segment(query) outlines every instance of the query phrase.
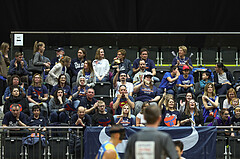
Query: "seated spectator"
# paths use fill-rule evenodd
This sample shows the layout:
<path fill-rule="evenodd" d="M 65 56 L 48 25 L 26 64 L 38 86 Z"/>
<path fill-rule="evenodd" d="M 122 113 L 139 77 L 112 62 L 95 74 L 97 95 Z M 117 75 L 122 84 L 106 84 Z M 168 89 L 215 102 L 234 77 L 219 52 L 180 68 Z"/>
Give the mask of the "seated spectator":
<path fill-rule="evenodd" d="M 164 89 L 166 88 L 167 94 L 171 94 L 173 95 L 175 94 L 173 88 L 175 86 L 180 75 L 180 74 L 177 67 L 175 66 L 171 66 L 170 68 L 170 72 L 166 72 L 163 77 L 159 86 L 159 90 L 160 92 L 158 93 L 162 94 L 164 93 Z"/>
<path fill-rule="evenodd" d="M 157 88 L 153 85 L 152 75 L 151 73 L 149 74 L 145 74 L 142 82 L 134 87 L 134 93 L 137 93 L 137 97 L 135 99 L 135 115 L 139 113 L 141 109 L 143 102 L 148 101 L 150 102 L 150 105 L 156 105 L 160 98 L 160 94 Z"/>
<path fill-rule="evenodd" d="M 74 126 L 81 126 L 83 127 L 90 126 L 92 122 L 91 117 L 84 111 L 87 109 L 82 106 L 79 106 L 78 109 L 77 113 L 72 116 L 71 121 L 71 125 Z"/>
<path fill-rule="evenodd" d="M 54 86 L 58 84 L 58 80 L 61 74 L 62 74 L 66 75 L 67 67 L 70 67 L 71 62 L 71 58 L 67 56 L 65 56 L 60 59 L 60 63 L 59 63 L 56 65 L 50 70 L 48 75 L 45 81 L 45 82 L 51 86 Z"/>
<path fill-rule="evenodd" d="M 1 87 L 0 92 L 0 97 L 2 97 L 4 93 L 7 86 L 7 68 L 10 64 L 10 61 L 8 57 L 9 45 L 8 43 L 3 42 L 0 47 L 0 89 Z M 0 106 L 3 105 L 2 98 L 0 98 Z"/>
<path fill-rule="evenodd" d="M 177 82 L 178 90 L 177 89 L 177 94 L 185 93 L 189 92 L 194 93 L 194 87 L 193 89 L 194 82 L 193 75 L 189 74 L 189 67 L 186 65 L 184 65 L 183 68 L 183 74 L 180 75 Z"/>
<path fill-rule="evenodd" d="M 115 76 L 114 75 L 113 84 L 114 87 L 116 92 L 115 96 L 116 98 L 119 93 L 119 88 L 121 85 L 125 85 L 127 90 L 126 90 L 129 95 L 132 96 L 133 92 L 133 84 L 131 82 L 127 82 L 127 77 L 126 73 L 122 72 L 122 73 L 118 73 L 120 72 L 118 68 L 117 71 L 117 72 Z M 120 81 L 121 82 L 117 81 L 119 74 L 120 74 L 120 78 L 119 76 Z"/>
<path fill-rule="evenodd" d="M 87 82 L 85 78 L 85 76 L 84 78 L 83 76 L 79 78 L 78 85 L 73 88 L 73 105 L 76 110 L 78 106 L 79 106 L 81 98 L 85 96 L 88 88 L 90 88 L 87 86 Z"/>
<path fill-rule="evenodd" d="M 20 82 L 20 77 L 17 75 L 13 75 L 10 80 L 9 85 L 6 89 L 4 93 L 4 98 L 5 102 L 10 97 L 11 93 L 10 87 L 14 86 L 18 86 L 20 89 L 20 93 L 24 98 L 26 95 L 25 89 L 24 87 L 24 83 L 21 84 L 23 85 L 20 85 L 21 81 Z"/>
<path fill-rule="evenodd" d="M 210 81 L 211 77 L 211 73 L 208 71 L 206 71 L 202 73 L 202 80 L 200 80 L 199 84 L 200 82 L 200 90 L 195 91 L 195 96 L 197 97 L 199 95 L 204 93 L 204 88 L 207 83 L 212 83 L 211 79 Z"/>
<path fill-rule="evenodd" d="M 186 95 L 184 103 L 181 99 L 180 102 L 180 109 L 179 107 L 180 114 L 184 112 L 186 107 L 191 99 L 193 99 L 193 94 L 189 92 L 189 93 L 186 94 Z M 199 108 L 199 103 L 196 102 L 196 103 L 197 110 L 201 110 Z"/>
<path fill-rule="evenodd" d="M 142 60 L 144 60 L 146 64 L 146 70 L 152 73 L 153 76 L 157 75 L 156 74 L 156 69 L 154 61 L 148 58 L 149 51 L 145 48 L 142 48 L 140 51 L 140 58 L 135 59 L 133 63 L 133 73 L 136 74 L 140 69 L 139 61 Z M 153 80 L 156 82 L 160 82 L 160 81 L 157 77 L 153 77 Z"/>
<path fill-rule="evenodd" d="M 136 125 L 135 120 L 131 115 L 131 107 L 127 104 L 125 104 L 122 109 L 121 115 L 116 115 L 116 124 L 120 124 L 124 127 L 130 126 L 134 126 Z"/>
<path fill-rule="evenodd" d="M 60 62 L 61 57 L 63 57 L 65 53 L 63 48 L 59 47 L 60 48 L 55 49 L 56 53 L 56 57 L 51 60 L 50 70 L 51 69 L 56 65 L 56 64 Z"/>
<path fill-rule="evenodd" d="M 97 108 L 97 104 L 94 103 L 97 103 L 97 99 L 95 97 L 94 99 L 95 93 L 94 89 L 90 88 L 87 91 L 86 96 L 83 97 L 80 102 L 79 106 L 82 106 L 87 109 L 86 110 L 85 112 L 87 112 L 85 113 L 91 116 L 94 114 L 95 114 L 95 109 Z"/>
<path fill-rule="evenodd" d="M 114 125 L 114 120 L 112 114 L 106 111 L 105 109 L 106 107 L 105 102 L 104 102 L 100 100 L 96 103 L 97 107 L 97 113 L 95 113 L 92 117 L 92 125 L 95 126 L 110 126 Z"/>
<path fill-rule="evenodd" d="M 132 96 L 130 96 L 127 92 L 126 86 L 125 85 L 121 85 L 119 88 L 119 93 L 121 94 L 116 95 L 118 96 L 114 98 L 113 101 L 113 109 L 115 109 L 115 113 L 116 115 L 120 115 L 122 111 L 122 107 L 127 104 L 130 106 L 131 110 L 133 110 L 135 106 L 134 104 L 134 100 Z"/>
<path fill-rule="evenodd" d="M 146 65 L 145 60 L 140 60 L 139 63 L 139 70 L 134 76 L 133 81 L 134 85 L 136 85 L 142 82 L 142 77 L 143 79 L 144 74 L 149 74 L 150 72 L 146 70 Z"/>
<path fill-rule="evenodd" d="M 180 125 L 185 126 L 203 126 L 204 124 L 204 120 L 202 114 L 197 108 L 196 103 L 194 99 L 192 99 L 187 103 L 185 111 L 181 114 L 181 118 Z"/>
<path fill-rule="evenodd" d="M 164 126 L 172 127 L 175 126 L 180 126 L 180 120 L 181 118 L 179 110 L 178 112 L 176 108 L 176 103 L 173 98 L 169 98 L 171 99 L 168 99 L 166 103 L 166 108 L 164 105 L 163 108 L 165 110 L 161 110 L 165 113 L 163 114 L 162 115 L 162 121 L 161 125 Z"/>
<path fill-rule="evenodd" d="M 92 64 L 93 65 L 93 69 L 96 76 L 96 81 L 99 82 L 105 82 L 109 81 L 109 68 L 110 70 L 109 62 L 106 58 L 105 60 L 104 52 L 103 48 L 98 48 L 96 52 L 95 59 Z"/>
<path fill-rule="evenodd" d="M 83 69 L 81 69 L 78 73 L 76 82 L 78 82 L 80 77 L 83 77 L 81 76 L 85 77 L 86 81 L 87 81 L 87 85 L 88 87 L 92 87 L 92 89 L 95 85 L 96 81 L 96 76 L 93 70 L 92 63 L 92 61 L 91 60 L 87 60 L 84 62 L 84 66 Z"/>
<path fill-rule="evenodd" d="M 50 119 L 50 122 L 53 123 L 67 123 L 69 119 L 68 114 L 67 116 L 65 105 L 69 103 L 68 99 L 66 98 L 64 94 L 64 90 L 62 88 L 58 88 L 55 92 L 54 94 L 54 98 L 51 98 L 49 102 Z"/>
<path fill-rule="evenodd" d="M 217 63 L 215 67 L 214 78 L 214 82 L 217 92 L 218 95 L 223 95 L 227 93 L 228 89 L 231 89 L 229 88 L 233 87 L 234 83 L 233 77 L 230 71 L 228 71 L 228 69 L 222 64 L 224 63 Z"/>
<path fill-rule="evenodd" d="M 232 98 L 231 102 L 230 103 L 231 105 L 228 110 L 231 118 L 232 116 L 233 118 L 235 108 L 238 107 L 239 107 L 240 102 L 239 104 L 239 98 Z"/>
<path fill-rule="evenodd" d="M 62 88 L 64 90 L 64 94 L 66 98 L 68 98 L 69 101 L 72 101 L 72 96 L 71 89 L 69 85 L 67 85 L 67 78 L 65 74 L 61 74 L 58 79 L 58 84 L 54 86 L 53 87 L 51 90 L 50 97 L 53 98 L 54 93 L 58 88 Z"/>
<path fill-rule="evenodd" d="M 71 69 L 72 75 L 71 82 L 73 82 L 71 83 L 76 82 L 79 71 L 84 68 L 84 63 L 87 59 L 86 60 L 87 51 L 83 48 L 79 48 L 77 54 L 77 58 L 73 59 L 71 63 L 70 69 Z"/>
<path fill-rule="evenodd" d="M 126 80 L 126 81 L 130 82 L 132 81 L 131 78 L 133 71 L 132 73 L 132 68 L 131 61 L 128 59 L 126 59 L 126 50 L 124 49 L 119 49 L 117 52 L 117 56 L 114 60 L 111 65 L 111 69 L 114 69 L 113 76 L 113 77 L 117 74 L 116 73 L 120 71 L 120 75 L 121 73 L 125 73 L 127 77 Z M 115 70 L 118 69 L 119 71 Z M 113 78 L 112 79 L 113 82 Z"/>
<path fill-rule="evenodd" d="M 142 127 L 146 126 L 146 122 L 147 123 L 144 117 L 144 112 L 146 108 L 146 107 L 150 106 L 150 104 L 147 100 L 146 102 L 144 102 L 141 108 L 141 110 L 136 116 L 136 126 Z"/>
<path fill-rule="evenodd" d="M 27 99 L 20 94 L 20 88 L 17 86 L 12 86 L 11 89 L 11 94 L 9 100 L 8 98 L 4 104 L 4 111 L 3 109 L 4 114 L 12 109 L 12 105 L 14 104 L 18 104 L 20 108 L 20 112 L 21 111 L 25 114 L 29 116 L 30 114 L 29 109 L 29 105 Z"/>
<path fill-rule="evenodd" d="M 190 71 L 194 70 L 193 69 L 192 62 L 190 58 L 185 56 L 187 53 L 187 47 L 185 46 L 179 46 L 178 49 L 179 49 L 178 54 L 179 55 L 175 57 L 172 62 L 172 66 L 174 66 L 178 67 L 179 72 L 182 74 L 183 74 L 183 66 L 186 65 L 189 67 Z"/>
<path fill-rule="evenodd" d="M 231 106 L 231 101 L 233 98 L 237 98 L 237 95 L 235 89 L 231 88 L 227 91 L 226 98 L 223 102 L 223 109 L 229 109 Z M 239 102 L 237 103 L 240 103 L 240 99 Z"/>
<path fill-rule="evenodd" d="M 218 110 L 219 110 L 218 106 L 219 102 L 218 103 L 219 99 L 217 95 L 216 97 L 215 90 L 215 88 L 213 84 L 212 83 L 208 83 L 205 87 L 204 89 L 204 93 L 202 97 L 202 101 L 203 103 L 202 107 L 203 111 L 204 123 L 208 122 L 212 122 L 214 118 L 216 118 L 218 115 Z"/>
<path fill-rule="evenodd" d="M 15 54 L 15 58 L 12 60 L 11 60 L 8 72 L 8 81 L 10 81 L 11 76 L 14 75 L 18 75 L 21 79 L 21 81 L 28 85 L 28 77 L 29 71 L 28 73 L 27 63 L 23 58 L 23 53 L 20 52 L 16 52 Z"/>
<path fill-rule="evenodd" d="M 234 110 L 234 114 L 231 119 L 231 126 L 240 126 L 240 107 L 236 107 Z M 233 132 L 233 129 L 231 129 L 232 133 L 231 132 L 231 136 L 240 136 L 240 129 L 234 129 L 235 132 Z"/>
<path fill-rule="evenodd" d="M 48 111 L 48 106 L 46 102 L 47 102 L 48 98 L 48 91 L 46 86 L 42 84 L 42 78 L 40 74 L 36 73 L 33 77 L 32 83 L 28 88 L 28 96 L 27 96 L 29 103 L 29 109 L 31 112 L 33 105 L 39 105 L 43 106 L 41 107 L 42 113 L 44 117 L 47 117 Z"/>
<path fill-rule="evenodd" d="M 34 105 L 32 108 L 32 110 L 33 114 L 28 118 L 27 123 L 28 126 L 36 126 L 43 127 L 42 131 L 46 131 L 47 121 L 45 117 L 40 115 L 41 111 L 41 109 L 39 105 Z M 30 128 L 30 130 L 35 130 L 31 128 Z"/>
<path fill-rule="evenodd" d="M 11 111 L 7 112 L 4 116 L 2 123 L 3 127 L 14 126 L 21 126 L 25 127 L 28 125 L 26 125 L 27 123 L 26 116 L 22 111 L 21 113 L 20 108 L 18 104 L 13 104 L 12 107 Z M 15 133 L 14 131 L 13 135 L 16 136 L 24 136 L 24 134 L 22 133 Z M 11 129 L 11 131 L 14 130 L 18 131 L 21 130 L 25 130 L 23 129 Z"/>

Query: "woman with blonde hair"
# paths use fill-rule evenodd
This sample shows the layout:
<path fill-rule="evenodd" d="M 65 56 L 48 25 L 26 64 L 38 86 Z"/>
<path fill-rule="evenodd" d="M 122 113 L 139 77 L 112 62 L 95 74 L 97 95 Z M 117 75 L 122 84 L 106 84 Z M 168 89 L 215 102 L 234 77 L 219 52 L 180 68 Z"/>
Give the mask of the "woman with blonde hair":
<path fill-rule="evenodd" d="M 212 121 L 216 116 L 217 118 L 219 108 L 218 107 L 219 101 L 218 103 L 219 99 L 217 95 L 216 97 L 215 88 L 215 87 L 213 83 L 208 83 L 204 88 L 204 93 L 202 97 L 202 101 L 203 103 L 202 107 L 203 111 L 204 123 L 208 122 L 212 122 Z"/>
<path fill-rule="evenodd" d="M 64 56 L 59 60 L 61 61 L 57 64 L 50 70 L 48 75 L 45 81 L 51 86 L 54 86 L 58 84 L 58 79 L 61 74 L 67 75 L 66 74 L 67 68 L 69 68 L 71 63 L 71 58 L 68 56 Z"/>
<path fill-rule="evenodd" d="M 0 89 L 1 87 L 0 92 L 0 105 L 4 104 L 2 102 L 2 97 L 4 93 L 6 88 L 7 88 L 7 68 L 10 64 L 10 61 L 8 57 L 9 45 L 8 43 L 3 42 L 0 47 Z"/>
<path fill-rule="evenodd" d="M 98 48 L 96 52 L 95 59 L 92 63 L 93 69 L 96 76 L 96 81 L 99 82 L 104 82 L 109 81 L 109 71 L 110 69 L 109 62 L 106 58 L 105 60 L 104 51 L 104 49 L 102 48 Z"/>
<path fill-rule="evenodd" d="M 234 88 L 231 88 L 227 91 L 226 98 L 223 102 L 223 109 L 229 109 L 231 107 L 231 103 L 230 103 L 232 99 L 237 97 L 237 94 Z M 240 104 L 240 101 L 239 102 Z"/>
<path fill-rule="evenodd" d="M 48 90 L 46 86 L 42 84 L 42 78 L 40 74 L 37 73 L 33 76 L 32 83 L 28 88 L 28 93 L 27 97 L 29 102 L 29 108 L 31 112 L 33 106 L 36 105 L 42 105 L 41 110 L 42 110 L 41 113 L 43 113 L 43 116 L 47 117 L 48 111 L 48 107 L 46 102 L 48 99 Z"/>
<path fill-rule="evenodd" d="M 122 107 L 122 111 L 121 115 L 117 115 L 116 124 L 120 124 L 125 127 L 130 126 L 134 126 L 136 125 L 134 121 L 134 119 L 131 114 L 131 107 L 127 104 L 126 104 Z"/>
<path fill-rule="evenodd" d="M 45 44 L 42 42 L 35 41 L 33 49 L 33 65 L 36 66 L 42 67 L 42 71 L 33 71 L 32 70 L 33 74 L 37 73 L 41 74 L 44 70 L 44 67 L 49 68 L 50 68 L 50 62 L 46 62 L 45 57 L 43 56 L 45 49 Z"/>

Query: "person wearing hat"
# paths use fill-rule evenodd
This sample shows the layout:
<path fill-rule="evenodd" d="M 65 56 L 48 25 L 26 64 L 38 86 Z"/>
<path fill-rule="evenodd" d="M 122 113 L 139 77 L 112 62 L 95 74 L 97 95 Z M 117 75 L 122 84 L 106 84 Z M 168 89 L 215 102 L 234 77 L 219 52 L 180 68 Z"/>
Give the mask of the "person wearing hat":
<path fill-rule="evenodd" d="M 143 102 L 148 101 L 150 102 L 150 105 L 156 105 L 160 98 L 160 94 L 158 89 L 153 85 L 153 81 L 152 77 L 153 77 L 152 73 L 145 73 L 142 82 L 135 86 L 134 87 L 134 93 L 137 93 L 137 97 L 135 99 L 135 115 L 137 115 L 140 111 L 143 104 Z"/>
<path fill-rule="evenodd" d="M 101 145 L 101 146 L 95 159 L 120 159 L 120 157 L 116 149 L 116 146 L 120 143 L 122 143 L 122 141 L 125 137 L 125 130 L 123 126 L 119 124 L 120 125 L 113 125 L 110 129 L 110 133 L 111 137 L 109 141 L 107 141 Z"/>
<path fill-rule="evenodd" d="M 61 57 L 63 57 L 65 53 L 63 48 L 62 47 L 58 47 L 60 48 L 55 49 L 56 53 L 56 57 L 51 60 L 50 70 L 51 69 L 52 69 L 54 65 L 57 65 L 55 64 L 59 63 Z"/>
<path fill-rule="evenodd" d="M 193 95 L 194 91 L 194 87 L 193 89 L 194 82 L 193 75 L 189 74 L 190 71 L 189 66 L 185 65 L 183 67 L 183 74 L 180 75 L 178 79 L 177 84 L 178 89 L 177 90 L 177 94 L 186 93 L 191 92 Z"/>

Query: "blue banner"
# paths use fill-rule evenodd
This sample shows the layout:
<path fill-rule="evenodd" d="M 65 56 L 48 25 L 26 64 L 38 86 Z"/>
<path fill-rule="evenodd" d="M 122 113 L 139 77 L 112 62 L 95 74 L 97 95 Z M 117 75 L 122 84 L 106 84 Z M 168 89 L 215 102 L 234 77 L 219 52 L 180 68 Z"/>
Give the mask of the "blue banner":
<path fill-rule="evenodd" d="M 173 140 L 181 140 L 184 145 L 184 150 L 183 157 L 188 158 L 203 159 L 212 159 L 216 158 L 216 141 L 217 131 L 216 127 L 210 126 L 212 127 L 170 127 L 172 128 L 166 127 L 160 127 L 157 129 L 170 134 Z M 109 127 L 86 127 L 84 134 L 84 159 L 94 159 L 102 143 L 110 139 Z M 136 127 L 126 127 L 126 139 L 124 139 L 122 143 L 117 146 L 117 149 L 122 159 L 123 157 L 127 143 L 127 139 L 134 133 L 144 128 Z"/>

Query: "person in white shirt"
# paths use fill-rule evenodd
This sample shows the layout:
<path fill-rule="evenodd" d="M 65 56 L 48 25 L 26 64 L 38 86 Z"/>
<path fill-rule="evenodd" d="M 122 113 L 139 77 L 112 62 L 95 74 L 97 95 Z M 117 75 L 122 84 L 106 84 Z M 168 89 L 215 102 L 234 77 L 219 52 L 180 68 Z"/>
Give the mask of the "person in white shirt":
<path fill-rule="evenodd" d="M 144 60 L 140 60 L 139 63 L 139 69 L 140 67 L 139 71 L 140 72 L 138 72 L 134 75 L 133 82 L 134 85 L 137 85 L 142 82 L 142 78 L 144 74 L 149 73 L 150 73 L 150 72 L 146 70 L 146 62 Z"/>
<path fill-rule="evenodd" d="M 223 102 L 223 109 L 229 109 L 231 107 L 231 103 L 230 103 L 233 98 L 237 98 L 237 96 L 236 92 L 234 88 L 231 88 L 227 91 L 226 98 Z M 240 104 L 240 101 L 239 102 Z"/>
<path fill-rule="evenodd" d="M 93 69 L 95 73 L 96 77 L 96 81 L 99 82 L 105 82 L 109 81 L 109 68 L 110 70 L 109 62 L 104 56 L 104 52 L 103 48 L 98 48 L 96 52 L 95 59 L 92 64 L 93 65 Z"/>

